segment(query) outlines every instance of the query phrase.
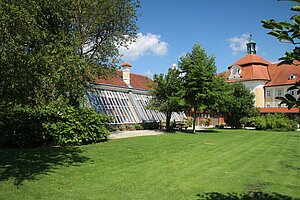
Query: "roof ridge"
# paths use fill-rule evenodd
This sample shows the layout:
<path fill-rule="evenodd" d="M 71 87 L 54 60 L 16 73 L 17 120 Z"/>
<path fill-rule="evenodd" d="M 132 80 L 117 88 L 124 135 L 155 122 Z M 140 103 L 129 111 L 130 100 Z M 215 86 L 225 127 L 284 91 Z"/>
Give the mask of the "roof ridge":
<path fill-rule="evenodd" d="M 146 77 L 150 79 L 151 79 L 151 78 L 145 75 L 138 74 L 136 73 L 130 72 L 130 74 L 137 75 L 137 76 Z M 123 71 L 120 69 L 116 69 L 121 72 Z"/>

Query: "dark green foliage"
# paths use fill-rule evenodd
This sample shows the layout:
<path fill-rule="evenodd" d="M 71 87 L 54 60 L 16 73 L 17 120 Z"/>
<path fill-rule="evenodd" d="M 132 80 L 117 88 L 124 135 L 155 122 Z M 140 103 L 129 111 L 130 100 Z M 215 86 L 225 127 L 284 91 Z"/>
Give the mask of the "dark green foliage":
<path fill-rule="evenodd" d="M 159 123 L 157 122 L 145 122 L 141 124 L 144 130 L 154 130 L 159 128 Z"/>
<path fill-rule="evenodd" d="M 218 109 L 220 113 L 224 116 L 229 126 L 233 128 L 241 127 L 241 124 L 240 119 L 244 117 L 250 117 L 257 114 L 257 110 L 255 109 L 254 102 L 254 94 L 252 94 L 248 88 L 241 83 L 227 83 L 223 82 L 223 87 L 227 88 L 223 92 L 221 96 L 217 99 L 218 105 Z"/>
<path fill-rule="evenodd" d="M 279 58 L 279 60 L 281 60 L 280 64 L 293 64 L 295 60 L 300 61 L 300 47 L 298 46 L 300 41 L 300 15 L 298 14 L 300 10 L 300 1 L 298 0 L 289 0 L 295 2 L 297 5 L 291 7 L 292 12 L 293 11 L 298 13 L 290 18 L 291 22 L 278 22 L 273 19 L 269 20 L 264 20 L 262 21 L 263 25 L 264 28 L 269 29 L 272 31 L 267 34 L 269 34 L 275 37 L 281 42 L 287 42 L 292 44 L 296 46 L 295 47 L 292 52 L 287 51 L 284 57 Z"/>
<path fill-rule="evenodd" d="M 75 108 L 71 106 L 57 107 L 53 106 L 45 107 L 41 109 L 36 109 L 26 106 L 17 105 L 9 108 L 2 108 L 0 114 L 1 123 L 0 126 L 1 133 L 0 134 L 0 145 L 10 147 L 32 147 L 44 145 L 59 145 L 63 146 L 68 145 L 75 145 L 88 144 L 106 140 L 109 133 L 107 125 L 111 119 L 107 116 L 98 114 L 88 108 Z"/>
<path fill-rule="evenodd" d="M 244 116 L 245 117 L 242 117 L 239 121 L 242 126 L 245 127 L 249 121 L 248 117 Z"/>
<path fill-rule="evenodd" d="M 182 97 L 183 95 L 183 91 L 182 84 L 180 76 L 180 72 L 178 69 L 174 68 L 169 68 L 168 72 L 166 75 L 160 74 L 159 75 L 155 74 L 154 77 L 154 82 L 151 86 L 151 94 L 153 98 L 151 99 L 150 104 L 148 107 L 162 112 L 166 115 L 166 131 L 170 131 L 170 123 L 172 112 L 182 111 L 184 103 L 184 101 Z"/>
<path fill-rule="evenodd" d="M 17 105 L 17 106 L 5 108 L 3 106 L 0 111 L 0 146 L 15 147 L 33 147 L 42 145 L 44 137 L 43 132 L 43 126 L 41 120 L 42 117 L 41 112 L 28 106 Z"/>
<path fill-rule="evenodd" d="M 297 130 L 297 122 L 296 122 L 285 117 L 284 115 L 280 114 L 267 114 L 269 115 L 264 115 L 250 118 L 249 121 L 253 125 L 259 130 L 267 130 L 286 131 L 293 131 Z"/>
<path fill-rule="evenodd" d="M 215 95 L 212 89 L 213 89 L 214 85 L 212 83 L 216 72 L 215 59 L 213 56 L 208 56 L 203 48 L 199 44 L 195 44 L 193 47 L 191 52 L 181 57 L 178 65 L 182 73 L 182 81 L 184 92 L 183 98 L 185 102 L 188 109 L 193 111 L 193 116 L 194 120 L 193 127 L 193 132 L 195 129 L 196 115 L 197 111 L 203 111 L 211 109 L 210 105 L 214 105 Z"/>
<path fill-rule="evenodd" d="M 115 68 L 119 61 L 118 47 L 124 45 L 135 38 L 137 29 L 136 22 L 138 14 L 139 0 L 78 0 L 74 1 L 68 0 L 59 1 L 45 0 L 34 0 L 16 1 L 2 0 L 0 4 L 0 105 L 4 105 L 0 111 L 1 118 L 0 127 L 0 143 L 4 145 L 21 147 L 25 146 L 54 145 L 73 145 L 93 143 L 105 139 L 108 132 L 105 126 L 109 121 L 108 117 L 96 114 L 94 111 L 80 107 L 89 84 L 97 76 L 106 76 Z M 64 102 L 53 106 L 48 106 L 54 102 Z M 8 106 L 10 105 L 23 105 L 21 106 Z"/>
<path fill-rule="evenodd" d="M 135 124 L 133 125 L 135 130 L 143 130 L 143 126 L 140 124 Z"/>
<path fill-rule="evenodd" d="M 111 118 L 105 115 L 98 114 L 91 109 L 87 108 L 76 108 L 69 106 L 57 109 L 58 108 L 49 107 L 43 110 L 42 111 L 45 118 L 46 116 L 46 122 L 43 122 L 43 126 L 49 140 L 47 143 L 51 144 L 64 146 L 67 145 L 76 145 L 89 144 L 98 142 L 106 140 L 109 133 L 107 125 L 111 120 Z"/>
<path fill-rule="evenodd" d="M 78 107 L 88 86 L 88 82 L 92 81 L 98 75 L 107 75 L 107 69 L 115 66 L 119 61 L 118 46 L 124 46 L 128 41 L 132 41 L 136 34 L 137 9 L 140 3 L 135 0 L 79 0 L 75 1 L 67 0 L 60 1 L 44 0 L 36 0 L 16 1 L 2 0 L 0 6 L 0 102 L 32 105 L 38 107 L 43 106 L 54 100 L 62 98 L 71 105 Z"/>

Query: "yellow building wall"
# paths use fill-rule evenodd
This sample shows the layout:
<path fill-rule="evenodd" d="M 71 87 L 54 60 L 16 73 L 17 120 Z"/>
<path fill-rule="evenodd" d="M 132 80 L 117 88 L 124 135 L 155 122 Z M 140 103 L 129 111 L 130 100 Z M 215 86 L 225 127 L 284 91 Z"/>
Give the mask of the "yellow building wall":
<path fill-rule="evenodd" d="M 255 103 L 256 107 L 264 107 L 264 89 L 262 88 L 256 88 L 255 94 L 256 92 Z"/>

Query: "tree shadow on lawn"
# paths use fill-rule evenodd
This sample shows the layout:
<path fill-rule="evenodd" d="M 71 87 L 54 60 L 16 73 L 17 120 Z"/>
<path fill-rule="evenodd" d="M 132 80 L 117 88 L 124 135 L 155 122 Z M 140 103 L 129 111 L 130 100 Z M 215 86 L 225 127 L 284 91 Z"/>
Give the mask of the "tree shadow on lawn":
<path fill-rule="evenodd" d="M 21 185 L 24 180 L 33 180 L 39 175 L 48 173 L 61 166 L 71 166 L 78 165 L 85 162 L 90 159 L 82 155 L 83 150 L 78 147 L 40 147 L 42 148 L 26 149 L 0 149 L 0 181 L 6 181 L 13 177 L 14 181 L 14 185 L 18 186 Z"/>
<path fill-rule="evenodd" d="M 224 194 L 216 192 L 210 192 L 212 193 L 197 194 L 196 196 L 198 197 L 197 200 L 300 200 L 295 198 L 294 198 L 276 193 L 269 194 L 261 192 L 255 192 L 246 194 L 228 193 Z"/>
<path fill-rule="evenodd" d="M 182 133 L 192 134 L 203 133 L 216 133 L 221 132 L 219 130 L 215 129 L 205 129 L 201 130 L 197 130 L 194 132 L 191 130 L 183 130 Z"/>

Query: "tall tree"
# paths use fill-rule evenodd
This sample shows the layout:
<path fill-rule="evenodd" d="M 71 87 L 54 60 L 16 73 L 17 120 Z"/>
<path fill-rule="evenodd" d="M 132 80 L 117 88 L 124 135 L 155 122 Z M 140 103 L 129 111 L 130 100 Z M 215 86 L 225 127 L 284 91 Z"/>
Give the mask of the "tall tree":
<path fill-rule="evenodd" d="M 208 56 L 203 48 L 199 44 L 195 44 L 192 49 L 192 51 L 181 57 L 179 63 L 179 67 L 182 73 L 183 88 L 185 88 L 184 97 L 185 101 L 188 106 L 193 112 L 193 116 L 194 120 L 193 125 L 193 132 L 195 132 L 195 126 L 197 114 L 197 111 L 203 111 L 209 108 L 210 101 L 213 99 L 211 97 L 213 85 L 212 84 L 214 76 L 216 72 L 215 59 L 213 56 Z"/>
<path fill-rule="evenodd" d="M 0 102 L 20 103 L 38 106 L 48 103 L 53 100 L 62 99 L 77 107 L 88 86 L 88 82 L 92 81 L 96 75 L 102 75 L 108 67 L 115 67 L 118 60 L 118 47 L 134 39 L 137 30 L 136 21 L 138 16 L 137 9 L 139 5 L 139 0 L 64 0 L 60 1 L 44 0 L 30 0 L 18 1 L 2 0 L 0 6 Z"/>
<path fill-rule="evenodd" d="M 183 91 L 181 81 L 180 75 L 180 71 L 176 68 L 170 68 L 165 76 L 164 74 L 154 75 L 154 82 L 151 86 L 151 91 L 152 99 L 151 99 L 149 107 L 153 109 L 158 110 L 162 112 L 166 115 L 166 131 L 170 131 L 170 123 L 172 112 L 176 112 L 181 111 L 184 105 L 184 101 L 182 98 Z"/>

